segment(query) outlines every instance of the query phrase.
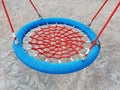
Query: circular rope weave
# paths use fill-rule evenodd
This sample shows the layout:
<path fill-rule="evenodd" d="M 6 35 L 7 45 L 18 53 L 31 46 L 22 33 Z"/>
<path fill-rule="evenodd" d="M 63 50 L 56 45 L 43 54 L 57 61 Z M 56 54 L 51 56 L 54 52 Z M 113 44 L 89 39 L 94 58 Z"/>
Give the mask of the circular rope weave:
<path fill-rule="evenodd" d="M 83 38 L 82 34 L 81 36 L 79 32 L 74 30 L 74 28 L 68 27 L 64 25 L 58 25 L 60 24 L 56 25 L 58 24 L 54 25 L 49 25 L 45 27 L 41 28 L 37 29 L 39 30 L 34 31 L 34 34 L 30 36 L 31 40 L 31 41 L 28 43 L 32 45 L 32 49 L 36 51 L 37 51 L 38 55 L 43 55 L 47 58 L 52 58 L 59 59 L 66 58 L 70 58 L 75 55 L 80 53 L 81 50 L 84 49 L 85 40 L 84 42 Z"/>
<path fill-rule="evenodd" d="M 89 46 L 94 40 L 96 38 L 96 34 L 89 28 L 83 24 L 79 22 L 73 20 L 62 18 L 45 18 L 47 19 L 37 20 L 30 23 L 29 23 L 21 28 L 16 35 L 18 40 L 19 44 L 13 44 L 14 50 L 17 56 L 23 63 L 32 68 L 38 71 L 39 71 L 51 74 L 64 74 L 74 72 L 82 69 L 86 67 L 92 63 L 96 58 L 98 55 L 100 48 L 98 45 L 96 45 L 91 49 L 86 58 L 83 58 L 83 55 L 86 53 Z"/>

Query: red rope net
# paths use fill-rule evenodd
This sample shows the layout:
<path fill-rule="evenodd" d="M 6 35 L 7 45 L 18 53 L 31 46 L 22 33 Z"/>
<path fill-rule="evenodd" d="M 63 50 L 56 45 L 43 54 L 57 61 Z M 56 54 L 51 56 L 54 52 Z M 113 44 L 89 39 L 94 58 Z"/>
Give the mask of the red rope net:
<path fill-rule="evenodd" d="M 32 50 L 34 50 L 38 52 L 38 55 L 43 55 L 47 58 L 54 58 L 58 59 L 65 58 L 70 58 L 75 55 L 80 53 L 81 50 L 84 49 L 85 40 L 84 42 L 83 37 L 84 36 L 80 35 L 80 33 L 78 31 L 74 30 L 74 28 L 66 26 L 67 25 L 49 25 L 46 27 L 40 27 L 38 30 L 34 31 L 34 33 L 30 36 L 31 40 L 29 41 L 29 44 L 33 45 L 32 46 Z"/>

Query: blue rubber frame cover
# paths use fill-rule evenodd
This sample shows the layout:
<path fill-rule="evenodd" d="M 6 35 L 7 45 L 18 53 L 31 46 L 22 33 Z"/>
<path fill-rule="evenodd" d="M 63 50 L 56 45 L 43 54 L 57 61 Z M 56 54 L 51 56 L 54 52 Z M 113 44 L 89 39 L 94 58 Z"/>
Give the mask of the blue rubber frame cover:
<path fill-rule="evenodd" d="M 18 31 L 16 35 L 18 40 L 19 44 L 15 44 L 15 42 L 13 42 L 13 45 L 14 51 L 16 55 L 23 63 L 31 68 L 41 72 L 52 74 L 65 74 L 75 72 L 80 70 L 86 67 L 92 63 L 93 63 L 93 62 L 97 57 L 99 53 L 100 49 L 101 48 L 97 45 L 94 46 L 89 53 L 85 60 L 83 62 L 80 58 L 80 60 L 76 60 L 71 62 L 61 63 L 55 63 L 45 62 L 41 60 L 38 60 L 32 56 L 29 55 L 24 49 L 22 45 L 23 43 L 23 39 L 24 37 L 30 30 L 39 26 L 46 25 L 47 23 L 52 24 L 57 24 L 55 23 L 61 24 L 65 24 L 66 22 L 66 25 L 73 26 L 76 28 L 80 29 L 81 30 L 87 35 L 88 35 L 88 36 L 91 41 L 95 40 L 96 36 L 96 35 L 90 28 L 83 24 L 79 22 L 65 18 L 43 18 L 45 19 L 36 20 L 29 23 L 24 26 Z"/>

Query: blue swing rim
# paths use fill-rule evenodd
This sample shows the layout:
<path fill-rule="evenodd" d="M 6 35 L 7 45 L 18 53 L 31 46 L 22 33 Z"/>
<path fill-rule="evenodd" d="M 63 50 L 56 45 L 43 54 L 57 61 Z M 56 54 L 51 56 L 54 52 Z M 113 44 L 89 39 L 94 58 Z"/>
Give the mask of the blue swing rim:
<path fill-rule="evenodd" d="M 99 45 L 97 45 L 93 46 L 93 47 L 90 51 L 88 55 L 85 59 L 84 61 L 81 59 L 65 63 L 53 63 L 47 62 L 40 60 L 37 59 L 32 56 L 28 55 L 28 54 L 24 49 L 22 45 L 23 43 L 23 39 L 26 34 L 31 30 L 39 26 L 46 25 L 47 23 L 50 24 L 65 24 L 71 26 L 73 26 L 78 29 L 85 33 L 87 36 L 88 34 L 88 36 L 92 43 L 95 40 L 96 36 L 96 35 L 93 31 L 93 30 L 89 28 L 89 27 L 85 25 L 80 22 L 66 18 L 43 18 L 45 19 L 40 19 L 32 21 L 25 25 L 17 32 L 16 36 L 18 40 L 19 44 L 15 44 L 14 40 L 13 43 L 13 48 L 16 55 L 19 59 L 21 61 L 26 65 L 31 68 L 38 71 L 50 74 L 65 74 L 75 72 L 85 68 L 95 61 L 95 60 L 97 57 L 100 51 L 100 49 Z"/>

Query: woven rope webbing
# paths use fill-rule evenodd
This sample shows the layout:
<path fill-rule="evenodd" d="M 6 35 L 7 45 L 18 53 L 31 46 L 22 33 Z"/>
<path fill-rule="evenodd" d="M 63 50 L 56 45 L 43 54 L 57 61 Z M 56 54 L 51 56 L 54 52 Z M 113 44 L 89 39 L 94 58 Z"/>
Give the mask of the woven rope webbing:
<path fill-rule="evenodd" d="M 58 59 L 65 58 L 70 58 L 74 55 L 79 54 L 82 49 L 84 49 L 85 40 L 84 42 L 83 38 L 82 34 L 81 36 L 79 32 L 75 31 L 72 27 L 68 27 L 64 25 L 50 25 L 47 27 L 39 28 L 39 30 L 34 31 L 34 34 L 30 36 L 31 40 L 29 41 L 29 44 L 33 45 L 32 46 L 32 48 L 30 48 L 38 52 L 38 56 L 40 54 L 45 56 L 47 58 L 54 58 Z"/>

